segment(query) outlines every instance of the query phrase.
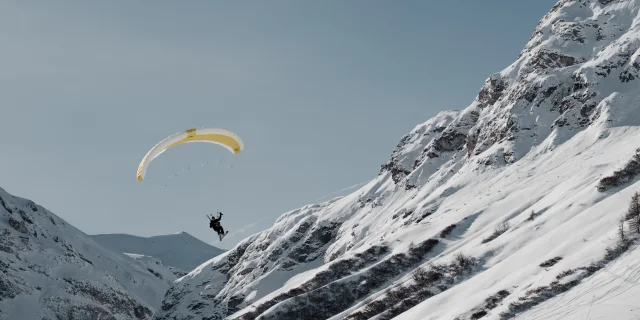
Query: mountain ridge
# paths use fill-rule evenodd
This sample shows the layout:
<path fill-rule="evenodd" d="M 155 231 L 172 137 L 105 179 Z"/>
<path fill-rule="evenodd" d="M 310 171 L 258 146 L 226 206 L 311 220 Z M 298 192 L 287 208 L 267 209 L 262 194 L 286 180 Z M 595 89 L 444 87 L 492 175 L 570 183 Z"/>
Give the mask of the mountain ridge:
<path fill-rule="evenodd" d="M 90 235 L 94 240 L 104 246 L 118 252 L 140 254 L 154 257 L 162 261 L 165 265 L 178 268 L 187 271 L 192 270 L 202 263 L 226 251 L 208 244 L 184 231 L 177 233 L 145 237 L 127 234 L 117 233 Z"/>
<path fill-rule="evenodd" d="M 80 320 L 99 319 L 150 319 L 155 311 L 160 307 L 162 298 L 172 281 L 183 275 L 184 271 L 168 268 L 157 261 L 135 259 L 129 256 L 106 249 L 95 242 L 90 237 L 33 201 L 12 195 L 0 188 L 0 271 L 2 275 L 0 281 L 0 319 L 76 319 Z"/>
<path fill-rule="evenodd" d="M 176 282 L 168 291 L 156 320 L 193 317 L 243 319 L 506 319 L 519 315 L 545 312 L 536 306 L 581 283 L 589 283 L 591 276 L 629 247 L 616 245 L 615 233 L 633 190 L 639 189 L 638 170 L 626 169 L 640 141 L 640 39 L 640 1 L 595 1 L 561 0 L 540 21 L 515 62 L 489 76 L 470 105 L 460 111 L 444 111 L 403 136 L 375 179 L 347 196 L 327 202 L 312 204 L 284 213 L 271 228 L 247 238 L 236 247 L 200 266 Z M 604 178 L 617 174 L 624 177 L 602 191 Z M 556 314 L 556 320 L 567 314 Z"/>

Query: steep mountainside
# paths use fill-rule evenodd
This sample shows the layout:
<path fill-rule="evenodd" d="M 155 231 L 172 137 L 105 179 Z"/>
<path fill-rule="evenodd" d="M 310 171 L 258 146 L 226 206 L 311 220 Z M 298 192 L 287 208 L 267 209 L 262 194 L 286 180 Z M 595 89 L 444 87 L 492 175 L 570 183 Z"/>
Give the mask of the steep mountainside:
<path fill-rule="evenodd" d="M 132 253 L 150 256 L 157 258 L 165 265 L 175 267 L 187 271 L 192 270 L 204 262 L 224 252 L 224 250 L 215 247 L 203 242 L 189 234 L 185 232 L 180 233 L 148 237 L 141 237 L 123 234 L 103 234 L 91 236 L 94 240 L 103 246 L 118 252 Z"/>
<path fill-rule="evenodd" d="M 185 275 L 184 271 L 166 267 L 157 261 L 137 257 L 133 258 L 101 247 L 88 236 L 32 201 L 13 196 L 0 188 L 0 320 L 55 319 L 75 319 L 79 320 L 110 319 L 149 319 L 160 306 L 162 298 L 171 283 L 180 276 Z"/>
<path fill-rule="evenodd" d="M 545 313 L 549 305 L 557 306 L 562 296 L 585 287 L 596 277 L 608 277 L 607 270 L 634 242 L 615 240 L 619 219 L 624 216 L 633 193 L 640 190 L 640 114 L 640 0 L 562 0 L 541 20 L 518 59 L 502 71 L 489 77 L 473 102 L 462 111 L 447 111 L 416 127 L 402 139 L 375 179 L 350 195 L 283 214 L 270 229 L 246 238 L 238 246 L 203 264 L 180 279 L 170 288 L 155 319 L 392 319 L 508 319 L 518 315 L 549 315 L 544 319 L 564 319 L 594 305 L 574 303 L 567 313 Z M 628 220 L 622 230 L 630 232 Z"/>

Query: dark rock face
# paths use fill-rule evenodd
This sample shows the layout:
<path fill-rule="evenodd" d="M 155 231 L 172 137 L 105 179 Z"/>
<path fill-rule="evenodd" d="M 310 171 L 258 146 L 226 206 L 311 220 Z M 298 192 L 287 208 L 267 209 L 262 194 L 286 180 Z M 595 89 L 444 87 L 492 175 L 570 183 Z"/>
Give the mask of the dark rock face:
<path fill-rule="evenodd" d="M 412 246 L 408 253 L 395 254 L 382 260 L 366 271 L 358 272 L 364 267 L 388 251 L 386 247 L 373 247 L 353 259 L 343 260 L 333 263 L 329 269 L 321 273 L 295 290 L 290 291 L 260 306 L 253 312 L 245 314 L 242 319 L 255 319 L 259 316 L 263 319 L 326 319 L 348 308 L 357 300 L 367 296 L 375 289 L 419 263 L 435 248 L 439 241 L 434 239 L 430 239 L 416 246 Z M 275 312 L 263 313 L 279 302 L 285 303 Z M 337 281 L 350 274 L 358 274 L 359 276 L 346 281 Z"/>
<path fill-rule="evenodd" d="M 22 290 L 9 279 L 7 278 L 0 278 L 0 301 L 2 301 L 8 299 L 12 299 L 14 298 L 21 293 L 22 293 Z"/>
<path fill-rule="evenodd" d="M 571 56 L 557 52 L 552 51 L 545 49 L 541 49 L 543 50 L 538 50 L 530 61 L 530 65 L 535 69 L 561 68 L 566 67 L 573 65 L 577 62 L 575 58 Z M 576 30 L 574 35 L 575 36 L 579 33 Z M 582 38 L 578 38 L 578 42 L 579 40 Z"/>
<path fill-rule="evenodd" d="M 320 250 L 334 238 L 336 232 L 340 225 L 337 222 L 326 226 L 320 226 L 312 231 L 310 233 L 304 242 L 298 245 L 291 250 L 288 257 L 299 263 L 304 263 L 313 261 L 323 254 L 325 252 Z"/>
<path fill-rule="evenodd" d="M 480 108 L 483 109 L 494 104 L 501 98 L 506 87 L 506 84 L 502 78 L 498 75 L 493 75 L 488 78 L 482 88 L 479 92 L 477 98 Z"/>
<path fill-rule="evenodd" d="M 381 171 L 386 171 L 390 172 L 392 176 L 392 180 L 396 183 L 398 183 L 405 177 L 409 174 L 410 174 L 410 171 L 400 168 L 395 162 L 391 161 L 389 161 L 389 162 L 381 166 Z"/>
<path fill-rule="evenodd" d="M 405 135 L 401 140 L 396 147 L 396 149 L 393 153 L 390 161 L 382 165 L 381 168 L 380 173 L 387 171 L 391 173 L 392 179 L 395 183 L 398 183 L 411 172 L 408 169 L 402 168 L 399 163 L 398 156 L 401 152 L 402 148 L 411 140 L 411 135 Z"/>
<path fill-rule="evenodd" d="M 24 221 L 20 220 L 20 222 L 12 217 L 8 221 L 10 226 L 19 232 L 24 233 L 28 233 L 28 230 Z"/>
<path fill-rule="evenodd" d="M 170 268 L 175 276 L 176 278 L 180 278 L 187 274 L 188 273 L 183 270 L 174 268 Z"/>
<path fill-rule="evenodd" d="M 452 287 L 473 273 L 478 261 L 468 257 L 457 257 L 450 264 L 418 269 L 424 258 L 439 247 L 454 243 L 469 226 L 467 222 L 439 225 L 440 213 L 455 214 L 454 207 L 440 206 L 443 200 L 459 189 L 439 188 L 448 182 L 457 183 L 465 179 L 467 172 L 484 171 L 484 166 L 506 167 L 516 163 L 532 151 L 542 154 L 557 147 L 582 130 L 605 128 L 621 120 L 611 106 L 614 98 L 637 104 L 616 91 L 618 87 L 631 88 L 640 75 L 639 39 L 623 36 L 630 27 L 616 17 L 627 13 L 605 13 L 600 10 L 616 1 L 563 0 L 558 2 L 536 27 L 531 38 L 515 62 L 500 72 L 489 76 L 469 107 L 461 111 L 444 112 L 415 128 L 401 139 L 369 188 L 363 188 L 335 207 L 309 206 L 283 215 L 272 228 L 245 241 L 224 258 L 208 265 L 207 270 L 216 270 L 200 278 L 194 275 L 189 284 L 176 284 L 167 295 L 160 319 L 188 318 L 275 319 L 324 319 L 341 313 L 359 303 L 363 306 L 345 317 L 349 319 L 389 319 Z M 640 159 L 633 158 L 627 165 L 601 181 L 599 190 L 604 191 L 628 183 L 640 175 Z M 479 319 L 491 313 L 511 293 L 502 290 L 491 293 L 481 306 L 470 306 L 471 311 L 458 319 Z M 432 232 L 428 237 L 438 237 L 407 249 L 392 248 L 409 229 Z M 477 241 L 482 245 L 492 245 L 504 239 L 502 233 L 518 229 L 504 228 Z M 277 286 L 267 300 L 257 287 L 266 283 Z M 415 274 L 405 287 L 392 283 L 413 270 Z M 285 286 L 278 279 L 295 279 Z M 624 6 L 610 6 L 624 12 Z M 180 313 L 185 307 L 192 311 Z M 452 181 L 451 176 L 462 177 Z"/>
<path fill-rule="evenodd" d="M 363 320 L 373 318 L 384 320 L 390 320 L 436 294 L 448 290 L 466 277 L 472 275 L 475 267 L 479 264 L 478 260 L 474 258 L 461 255 L 457 255 L 453 262 L 447 265 L 431 265 L 428 270 L 421 268 L 414 268 L 411 274 L 414 281 L 410 284 L 396 285 L 386 291 L 384 295 L 377 297 L 368 302 L 363 306 L 346 316 L 344 320 Z"/>
<path fill-rule="evenodd" d="M 628 183 L 640 175 L 640 148 L 638 148 L 635 153 L 632 157 L 625 165 L 622 169 L 614 171 L 612 175 L 602 178 L 599 182 L 597 187 L 598 191 L 603 192 L 608 190 Z"/>
<path fill-rule="evenodd" d="M 634 80 L 638 79 L 640 72 L 640 62 L 636 61 L 634 61 L 631 65 L 625 68 L 620 74 L 619 78 L 621 82 L 626 83 L 630 82 Z"/>
<path fill-rule="evenodd" d="M 70 299 L 57 297 L 49 297 L 44 299 L 43 304 L 44 306 L 53 311 L 57 319 L 68 319 L 81 320 L 98 319 L 117 320 L 114 316 L 106 310 L 98 306 L 81 304 Z"/>
<path fill-rule="evenodd" d="M 174 319 L 171 312 L 187 299 L 186 309 L 192 313 L 192 317 L 198 317 L 204 319 L 223 319 L 227 313 L 234 312 L 237 306 L 241 302 L 238 297 L 234 297 L 227 300 L 223 298 L 218 297 L 214 294 L 207 293 L 202 295 L 198 295 L 197 299 L 189 300 L 189 294 L 192 293 L 189 289 L 179 286 L 174 285 L 169 288 L 164 297 L 160 310 L 154 315 L 154 319 Z M 231 250 L 222 255 L 224 257 L 209 267 L 209 270 L 222 277 L 221 281 L 223 285 L 227 284 L 231 277 L 234 270 L 238 268 L 238 264 L 242 259 L 247 249 L 254 243 L 251 240 L 243 242 Z M 211 284 L 212 280 L 206 280 L 201 283 L 198 288 L 206 287 Z M 208 308 L 213 304 L 220 308 Z M 187 273 L 186 277 L 190 276 Z"/>
<path fill-rule="evenodd" d="M 222 319 L 247 306 L 246 293 L 235 292 L 232 288 L 241 288 L 251 283 L 253 279 L 291 271 L 309 264 L 317 264 L 319 259 L 323 258 L 328 247 L 335 238 L 342 223 L 335 221 L 318 222 L 316 216 L 306 213 L 290 216 L 293 224 L 275 231 L 256 235 L 243 242 L 235 248 L 224 254 L 207 268 L 207 275 L 202 275 L 201 285 L 198 285 L 203 294 L 193 295 L 194 288 L 188 284 L 184 286 L 174 285 L 166 294 L 161 311 L 156 314 L 155 319 L 173 319 L 175 310 L 182 306 L 186 307 L 191 317 L 218 319 Z M 314 281 L 327 281 L 331 274 L 338 273 L 343 271 L 331 271 L 317 276 Z M 284 298 L 284 295 L 270 300 L 267 304 L 272 305 Z M 374 250 L 362 254 L 362 260 L 378 251 Z M 343 269 L 345 261 L 337 265 L 339 270 Z M 310 212 L 321 209 L 311 207 Z M 347 264 L 359 264 L 354 261 Z M 286 219 L 283 215 L 279 220 Z"/>
<path fill-rule="evenodd" d="M 66 224 L 52 213 L 37 205 L 32 201 L 12 196 L 0 188 L 0 300 L 11 306 L 15 298 L 24 301 L 33 301 L 35 310 L 39 310 L 39 316 L 43 319 L 74 319 L 78 320 L 107 319 L 131 319 L 144 320 L 151 319 L 154 311 L 148 304 L 154 302 L 138 300 L 130 291 L 138 288 L 151 298 L 153 290 L 162 289 L 156 292 L 160 296 L 164 288 L 168 288 L 168 282 L 154 282 L 155 277 L 144 268 L 137 266 L 134 261 L 127 265 L 128 258 L 119 253 L 109 251 L 96 245 L 89 237 Z M 156 304 L 161 301 L 159 296 Z"/>
<path fill-rule="evenodd" d="M 404 136 L 391 154 L 391 158 L 388 162 L 381 166 L 380 174 L 389 172 L 394 183 L 399 184 L 413 171 L 421 165 L 427 157 L 436 158 L 438 152 L 446 152 L 458 149 L 460 143 L 459 139 L 465 140 L 455 130 L 445 131 L 458 114 L 458 111 L 449 111 L 447 112 L 442 112 L 429 121 L 417 127 L 410 133 Z M 406 187 L 409 189 L 413 186 L 407 185 Z"/>
<path fill-rule="evenodd" d="M 376 262 L 382 256 L 388 252 L 388 247 L 372 247 L 362 253 L 357 255 L 353 258 L 343 259 L 336 261 L 329 266 L 328 270 L 318 273 L 313 278 L 306 282 L 299 288 L 289 291 L 274 298 L 264 303 L 257 306 L 255 311 L 244 315 L 241 319 L 254 319 L 273 306 L 281 302 L 304 294 L 320 290 L 323 292 L 317 292 L 313 295 L 326 295 L 325 286 L 331 284 L 340 279 L 356 272 Z M 318 315 L 312 316 L 308 311 L 300 311 L 305 314 L 300 316 L 310 317 L 315 318 L 322 315 Z M 330 299 L 322 305 L 329 304 L 330 301 L 334 301 L 334 299 Z M 338 288 L 334 286 L 333 289 L 344 289 L 343 285 Z M 317 297 L 313 299 L 322 299 Z"/>
<path fill-rule="evenodd" d="M 94 301 L 107 310 L 112 314 L 118 314 L 123 315 L 132 319 L 147 319 L 151 318 L 153 311 L 147 307 L 142 305 L 123 292 L 118 292 L 106 286 L 97 284 L 93 284 L 88 281 L 82 281 L 69 278 L 65 278 L 64 281 L 71 285 L 65 290 L 73 295 L 85 297 Z"/>
<path fill-rule="evenodd" d="M 444 132 L 436 139 L 433 147 L 435 151 L 442 152 L 448 152 L 458 150 L 463 146 L 465 142 L 467 137 L 465 134 L 453 130 L 449 130 Z"/>

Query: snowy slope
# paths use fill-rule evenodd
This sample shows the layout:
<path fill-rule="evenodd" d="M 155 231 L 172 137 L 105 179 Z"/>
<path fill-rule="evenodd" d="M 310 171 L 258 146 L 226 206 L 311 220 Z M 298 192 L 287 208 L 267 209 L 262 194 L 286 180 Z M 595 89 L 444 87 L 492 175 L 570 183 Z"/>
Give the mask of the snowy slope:
<path fill-rule="evenodd" d="M 185 273 L 178 270 L 173 270 L 153 261 L 127 256 L 102 247 L 88 236 L 32 201 L 13 196 L 0 189 L 0 282 L 0 320 L 65 319 L 91 320 L 96 319 L 151 319 L 152 315 L 160 306 L 162 298 L 172 281 Z"/>
<path fill-rule="evenodd" d="M 606 248 L 621 248 L 616 241 L 617 222 L 626 212 L 632 193 L 640 190 L 640 155 L 635 154 L 640 145 L 640 0 L 562 0 L 543 17 L 518 59 L 505 69 L 489 77 L 470 106 L 460 111 L 444 111 L 404 136 L 376 178 L 358 190 L 344 197 L 284 213 L 271 228 L 249 237 L 225 253 L 206 262 L 172 284 L 155 319 L 221 318 L 242 319 L 471 319 L 545 318 L 548 314 L 562 320 L 584 311 L 584 299 L 579 292 L 591 292 L 620 260 L 615 259 L 625 250 L 608 252 Z M 630 272 L 618 265 L 618 275 Z M 633 256 L 622 255 L 630 263 Z"/>
<path fill-rule="evenodd" d="M 170 284 L 177 279 L 187 274 L 187 272 L 181 269 L 174 267 L 170 266 L 166 266 L 158 259 L 154 257 L 142 255 L 140 254 L 124 253 L 124 255 L 129 257 L 135 261 L 135 263 L 147 270 L 155 276 L 160 279 L 164 279 L 167 284 Z"/>
<path fill-rule="evenodd" d="M 569 291 L 554 298 L 523 314 L 521 318 L 528 319 L 571 320 L 596 319 L 640 319 L 640 308 L 636 298 L 640 295 L 640 264 L 640 250 L 632 250 L 604 268 L 598 271 L 590 278 Z"/>
<path fill-rule="evenodd" d="M 175 267 L 186 271 L 190 271 L 202 263 L 224 252 L 224 250 L 215 247 L 203 242 L 189 234 L 185 232 L 179 232 L 181 233 L 148 237 L 141 237 L 123 234 L 103 234 L 91 236 L 94 240 L 103 246 L 118 252 L 123 252 L 140 254 L 154 257 L 162 261 L 164 265 Z"/>

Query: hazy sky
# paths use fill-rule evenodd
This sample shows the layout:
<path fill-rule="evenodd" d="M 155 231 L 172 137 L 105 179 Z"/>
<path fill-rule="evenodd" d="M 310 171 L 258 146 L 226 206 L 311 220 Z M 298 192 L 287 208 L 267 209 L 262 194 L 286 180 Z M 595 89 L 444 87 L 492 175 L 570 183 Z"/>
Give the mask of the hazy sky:
<path fill-rule="evenodd" d="M 269 226 L 280 214 L 374 177 L 403 134 L 443 109 L 464 109 L 473 99 L 489 74 L 499 71 L 516 59 L 538 21 L 556 1 L 545 0 L 427 1 L 373 1 L 369 0 L 283 1 L 33 1 L 9 0 L 0 2 L 0 108 L 1 127 L 0 186 L 10 193 L 36 201 L 88 234 L 123 233 L 146 236 L 185 231 L 220 248 L 230 248 L 243 238 Z M 236 157 L 214 144 L 188 144 L 166 151 L 150 165 L 145 182 L 135 182 L 137 165 L 149 148 L 170 134 L 196 126 L 215 126 L 232 130 L 243 138 L 246 150 Z M 224 211 L 223 226 L 231 232 L 221 244 L 208 225 L 205 213 Z"/>

